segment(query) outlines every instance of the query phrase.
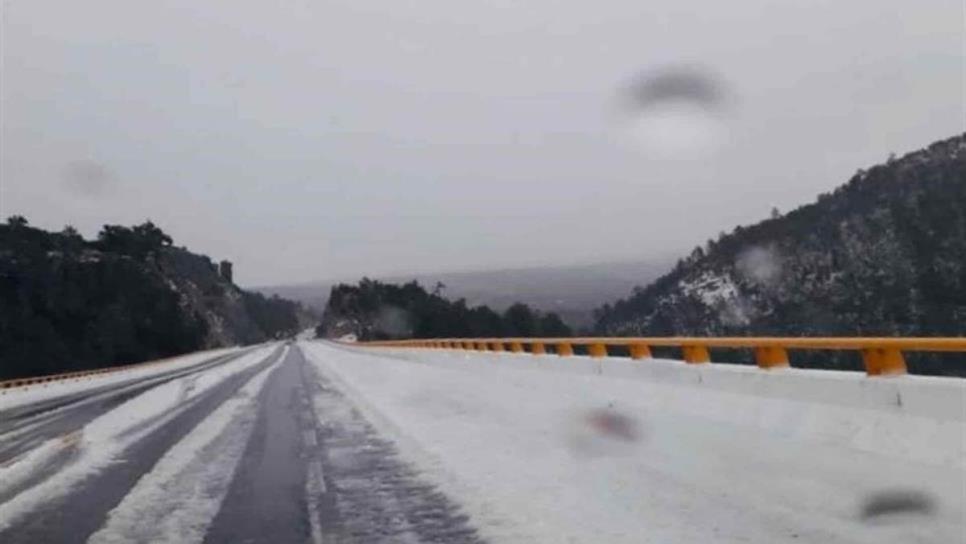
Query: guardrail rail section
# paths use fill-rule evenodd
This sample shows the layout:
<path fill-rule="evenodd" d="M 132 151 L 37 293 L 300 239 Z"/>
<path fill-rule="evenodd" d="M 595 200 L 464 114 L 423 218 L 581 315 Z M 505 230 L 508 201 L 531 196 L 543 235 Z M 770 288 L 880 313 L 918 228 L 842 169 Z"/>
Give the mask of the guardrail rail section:
<path fill-rule="evenodd" d="M 795 337 L 624 337 L 577 337 L 573 338 L 456 338 L 399 340 L 360 342 L 359 345 L 374 347 L 416 348 L 526 353 L 546 355 L 550 346 L 558 356 L 573 356 L 575 346 L 584 347 L 589 357 L 608 357 L 608 349 L 619 346 L 627 349 L 632 360 L 652 358 L 652 347 L 668 347 L 680 349 L 684 361 L 690 364 L 706 364 L 711 362 L 710 348 L 749 349 L 753 351 L 757 366 L 763 369 L 789 367 L 788 350 L 843 350 L 860 352 L 866 373 L 871 376 L 904 374 L 908 371 L 903 352 L 966 352 L 966 338 L 944 337 L 899 338 L 895 337 L 827 337 L 817 338 Z"/>
<path fill-rule="evenodd" d="M 72 380 L 76 381 L 98 375 L 115 373 L 167 364 L 175 361 L 187 354 L 181 354 L 161 359 L 138 363 L 77 371 L 33 377 L 16 378 L 0 382 L 0 394 L 12 389 L 27 386 Z"/>

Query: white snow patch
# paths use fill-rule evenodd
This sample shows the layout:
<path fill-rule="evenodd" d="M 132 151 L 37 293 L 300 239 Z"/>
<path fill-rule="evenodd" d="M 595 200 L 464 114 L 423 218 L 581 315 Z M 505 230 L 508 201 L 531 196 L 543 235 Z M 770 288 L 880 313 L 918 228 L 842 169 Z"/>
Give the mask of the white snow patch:
<path fill-rule="evenodd" d="M 739 295 L 737 287 L 730 277 L 716 275 L 708 271 L 706 271 L 693 280 L 680 282 L 680 288 L 684 294 L 697 297 L 707 306 L 713 307 L 721 302 L 736 299 Z"/>
<path fill-rule="evenodd" d="M 737 256 L 735 262 L 735 267 L 739 274 L 751 281 L 760 285 L 771 286 L 780 280 L 782 272 L 782 259 L 777 249 L 773 245 L 768 247 L 753 246 L 746 249 Z"/>
<path fill-rule="evenodd" d="M 0 490 L 7 490 L 16 489 L 34 477 L 60 455 L 75 447 L 80 435 L 68 435 L 70 436 L 48 440 L 28 452 L 11 464 L 0 467 Z"/>
<path fill-rule="evenodd" d="M 321 463 L 317 458 L 309 462 L 307 472 L 305 489 L 306 505 L 306 511 L 310 525 L 310 531 L 311 539 L 313 544 L 323 544 L 323 534 L 320 520 L 321 516 L 320 512 L 319 497 L 327 492 L 326 485 L 324 481 L 324 475 Z"/>
<path fill-rule="evenodd" d="M 305 329 L 297 334 L 296 337 L 299 340 L 311 340 L 316 338 L 316 331 L 314 327 Z"/>
<path fill-rule="evenodd" d="M 720 276 L 706 270 L 698 277 L 690 281 L 683 281 L 678 285 L 685 295 L 698 298 L 706 306 L 716 311 L 721 322 L 726 325 L 733 326 L 739 326 L 749 324 L 754 308 L 741 294 L 733 279 L 729 276 Z"/>

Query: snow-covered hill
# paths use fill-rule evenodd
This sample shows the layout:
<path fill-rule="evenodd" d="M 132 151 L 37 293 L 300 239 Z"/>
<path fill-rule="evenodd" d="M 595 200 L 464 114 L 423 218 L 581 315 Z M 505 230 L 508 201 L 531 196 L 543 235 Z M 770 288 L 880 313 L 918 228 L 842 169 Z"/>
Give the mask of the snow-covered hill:
<path fill-rule="evenodd" d="M 960 135 L 856 174 L 848 183 L 813 203 L 749 227 L 741 227 L 695 250 L 668 274 L 632 296 L 601 308 L 597 328 L 604 334 L 677 335 L 961 335 L 966 328 L 966 136 Z M 933 357 L 917 360 L 920 371 L 939 373 L 962 372 L 966 362 Z M 826 366 L 847 365 L 847 360 L 825 359 Z"/>

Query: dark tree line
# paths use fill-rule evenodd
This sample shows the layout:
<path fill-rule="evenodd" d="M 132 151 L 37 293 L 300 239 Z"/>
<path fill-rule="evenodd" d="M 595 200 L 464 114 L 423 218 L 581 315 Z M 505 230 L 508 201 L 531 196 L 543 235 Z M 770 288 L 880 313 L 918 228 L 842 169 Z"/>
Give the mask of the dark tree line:
<path fill-rule="evenodd" d="M 209 338 L 210 325 L 204 313 L 216 313 L 219 306 L 209 299 L 230 300 L 228 290 L 240 291 L 244 311 L 259 329 L 249 336 L 250 341 L 293 334 L 298 330 L 297 303 L 245 292 L 220 278 L 210 265 L 190 278 L 170 262 L 178 255 L 188 255 L 185 250 L 172 247 L 172 239 L 150 221 L 132 227 L 105 225 L 95 241 L 86 241 L 71 226 L 58 233 L 31 227 L 26 219 L 16 215 L 0 226 L 0 380 L 106 367 L 154 359 L 194 351 L 217 342 Z M 190 294 L 176 286 L 203 280 L 208 283 L 210 292 L 198 300 L 187 300 Z"/>
<path fill-rule="evenodd" d="M 178 294 L 170 289 L 159 275 L 150 273 L 142 261 L 172 242 L 149 222 L 134 229 L 108 226 L 96 242 L 86 242 L 71 227 L 60 233 L 50 233 L 29 226 L 23 217 L 13 217 L 4 225 L 0 225 L 0 378 L 4 379 L 96 368 L 157 358 L 198 349 L 203 343 L 207 330 L 204 320 L 198 315 L 185 315 L 180 306 Z"/>
<path fill-rule="evenodd" d="M 258 328 L 270 338 L 281 338 L 291 336 L 299 332 L 299 322 L 298 315 L 301 309 L 298 303 L 276 296 L 266 297 L 259 293 L 244 291 L 243 296 L 243 302 L 246 310 Z"/>
<path fill-rule="evenodd" d="M 555 313 L 543 313 L 521 303 L 514 304 L 501 314 L 486 306 L 469 307 L 464 299 L 451 301 L 443 297 L 439 288 L 430 293 L 416 281 L 399 285 L 383 283 L 365 278 L 357 285 L 341 284 L 332 288 L 330 298 L 317 332 L 321 336 L 337 337 L 347 334 L 356 334 L 361 340 L 413 338 L 533 336 L 570 336 L 572 332 Z"/>

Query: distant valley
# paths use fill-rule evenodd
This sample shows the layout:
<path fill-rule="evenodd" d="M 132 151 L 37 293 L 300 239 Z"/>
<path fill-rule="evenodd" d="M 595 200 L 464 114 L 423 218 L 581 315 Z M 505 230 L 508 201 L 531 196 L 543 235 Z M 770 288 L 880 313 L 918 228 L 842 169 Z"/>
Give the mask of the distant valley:
<path fill-rule="evenodd" d="M 429 274 L 378 276 L 371 278 L 390 283 L 403 283 L 414 279 L 431 291 L 438 281 L 446 285 L 441 294 L 452 300 L 464 298 L 469 306 L 486 305 L 501 312 L 515 302 L 522 302 L 538 310 L 555 312 L 569 325 L 576 330 L 587 329 L 594 324 L 593 310 L 610 301 L 625 296 L 638 286 L 643 286 L 671 270 L 674 260 L 669 254 L 651 260 L 580 265 Z M 321 281 L 317 283 L 284 286 L 258 287 L 254 291 L 298 301 L 321 313 L 327 304 L 331 288 L 340 281 Z M 356 282 L 359 278 L 344 279 L 347 284 Z"/>

